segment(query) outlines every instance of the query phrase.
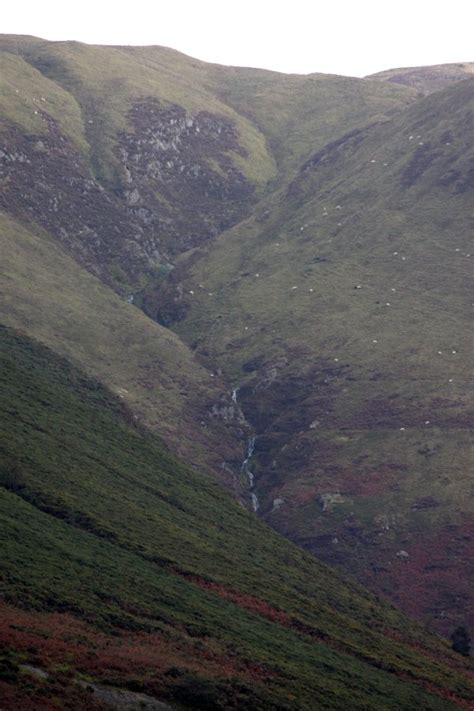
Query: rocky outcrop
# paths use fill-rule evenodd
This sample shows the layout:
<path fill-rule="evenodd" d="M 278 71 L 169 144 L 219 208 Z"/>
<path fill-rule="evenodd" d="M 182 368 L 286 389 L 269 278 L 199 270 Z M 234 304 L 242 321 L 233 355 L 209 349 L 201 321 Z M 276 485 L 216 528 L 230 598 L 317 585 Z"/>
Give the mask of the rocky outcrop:
<path fill-rule="evenodd" d="M 84 266 L 123 294 L 133 290 L 144 273 L 153 272 L 158 266 L 170 268 L 169 260 L 182 251 L 200 244 L 243 217 L 252 202 L 254 188 L 235 167 L 232 157 L 246 154 L 239 144 L 237 131 L 231 119 L 205 112 L 190 116 L 179 106 L 163 108 L 157 100 L 147 99 L 136 103 L 129 115 L 134 130 L 120 134 L 117 150 L 123 167 L 122 184 L 116 194 L 109 192 L 96 180 L 87 159 L 61 131 L 56 120 L 44 110 L 37 110 L 43 122 L 44 133 L 26 134 L 12 125 L 3 130 L 0 139 L 0 207 L 23 220 L 36 223 L 52 235 Z"/>
<path fill-rule="evenodd" d="M 151 269 L 158 255 L 149 249 L 142 228 L 133 222 L 118 200 L 106 192 L 94 178 L 84 157 L 60 131 L 56 121 L 43 110 L 42 118 L 48 130 L 44 133 L 35 135 L 22 133 L 13 126 L 2 132 L 0 139 L 0 208 L 29 223 L 36 223 L 52 235 L 83 265 L 120 291 L 120 282 L 133 283 L 141 272 Z M 122 278 L 117 278 L 117 272 L 121 272 Z"/>
<path fill-rule="evenodd" d="M 227 117 L 202 111 L 191 115 L 178 105 L 164 105 L 153 97 L 136 101 L 129 114 L 129 120 L 133 130 L 122 132 L 119 136 L 117 149 L 123 168 L 123 194 L 129 214 L 147 230 L 148 239 L 171 256 L 201 243 L 240 220 L 246 213 L 254 195 L 254 187 L 236 167 L 232 156 L 245 156 L 246 152 L 239 143 L 239 135 L 233 122 Z"/>

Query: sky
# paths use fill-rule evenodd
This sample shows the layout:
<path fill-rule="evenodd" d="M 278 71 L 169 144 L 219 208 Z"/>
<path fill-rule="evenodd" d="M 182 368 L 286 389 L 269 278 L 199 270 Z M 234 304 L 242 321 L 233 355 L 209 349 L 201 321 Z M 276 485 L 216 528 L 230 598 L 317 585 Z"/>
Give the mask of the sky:
<path fill-rule="evenodd" d="M 256 67 L 291 73 L 321 72 L 354 76 L 362 76 L 389 68 L 474 61 L 474 0 L 324 0 L 174 0 L 15 0 L 4 4 L 0 16 L 0 33 L 33 35 L 51 40 L 74 40 L 97 44 L 153 45 L 167 46 L 199 59 L 229 65 Z"/>

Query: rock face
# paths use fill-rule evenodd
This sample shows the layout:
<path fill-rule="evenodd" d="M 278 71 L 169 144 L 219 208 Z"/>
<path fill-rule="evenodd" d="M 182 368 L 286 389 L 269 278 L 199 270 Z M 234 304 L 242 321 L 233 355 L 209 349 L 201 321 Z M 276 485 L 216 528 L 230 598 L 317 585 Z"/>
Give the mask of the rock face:
<path fill-rule="evenodd" d="M 235 167 L 229 153 L 244 156 L 235 126 L 228 118 L 203 112 L 191 116 L 178 106 L 163 108 L 155 99 L 144 99 L 133 106 L 129 116 L 134 130 L 120 134 L 117 149 L 123 165 L 123 183 L 117 195 L 105 190 L 95 178 L 86 159 L 60 130 L 57 121 L 43 109 L 40 113 L 47 132 L 39 134 L 25 134 L 12 125 L 2 132 L 0 140 L 0 207 L 17 217 L 38 224 L 56 238 L 84 266 L 122 293 L 126 293 L 140 281 L 140 276 L 161 266 L 181 252 L 200 244 L 243 217 L 252 202 L 254 188 Z"/>
<path fill-rule="evenodd" d="M 241 219 L 246 213 L 254 195 L 254 188 L 236 168 L 230 154 L 245 156 L 245 151 L 239 144 L 237 131 L 232 121 L 226 117 L 202 111 L 195 114 L 189 114 L 180 106 L 164 106 L 155 98 L 147 98 L 136 102 L 130 111 L 129 120 L 133 130 L 120 133 L 118 150 L 123 167 L 125 178 L 123 192 L 129 214 L 147 229 L 147 238 L 152 251 L 165 253 L 168 257 L 200 244 Z"/>
<path fill-rule="evenodd" d="M 0 207 L 9 213 L 30 223 L 36 223 L 60 241 L 63 246 L 83 265 L 120 290 L 119 280 L 113 278 L 114 267 L 123 271 L 123 280 L 133 282 L 139 273 L 150 268 L 154 262 L 155 255 L 149 250 L 140 226 L 135 224 L 117 199 L 107 193 L 94 178 L 85 159 L 59 130 L 57 122 L 46 112 L 42 112 L 43 121 L 47 124 L 48 131 L 39 135 L 25 134 L 12 127 L 0 136 Z"/>

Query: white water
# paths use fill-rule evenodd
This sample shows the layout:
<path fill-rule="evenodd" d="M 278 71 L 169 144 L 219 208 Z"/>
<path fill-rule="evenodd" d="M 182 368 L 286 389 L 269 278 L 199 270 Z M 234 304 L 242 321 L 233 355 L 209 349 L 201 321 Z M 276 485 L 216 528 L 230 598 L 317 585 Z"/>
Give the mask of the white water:
<path fill-rule="evenodd" d="M 255 449 L 256 437 L 249 437 L 247 445 L 247 456 L 243 461 L 241 467 L 241 471 L 246 475 L 248 479 L 253 511 L 256 512 L 258 511 L 259 505 L 258 497 L 253 490 L 254 486 L 254 475 L 250 467 L 250 462 Z"/>
<path fill-rule="evenodd" d="M 257 512 L 259 508 L 259 502 L 256 493 L 253 491 L 254 487 L 254 475 L 250 467 L 250 462 L 255 450 L 256 437 L 253 436 L 248 439 L 247 444 L 247 454 L 241 465 L 241 471 L 248 479 L 253 512 Z M 238 392 L 239 388 L 234 388 L 232 391 L 231 400 L 238 408 Z M 245 422 L 245 419 L 239 408 L 239 411 L 242 416 L 242 422 Z"/>

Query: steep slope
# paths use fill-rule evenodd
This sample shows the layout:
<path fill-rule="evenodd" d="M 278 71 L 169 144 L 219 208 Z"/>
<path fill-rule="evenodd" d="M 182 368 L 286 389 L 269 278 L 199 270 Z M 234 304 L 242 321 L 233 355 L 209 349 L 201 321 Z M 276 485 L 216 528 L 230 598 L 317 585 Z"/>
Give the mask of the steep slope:
<path fill-rule="evenodd" d="M 226 421 L 219 417 L 224 392 L 218 377 L 198 364 L 186 346 L 173 334 L 147 318 L 142 312 L 107 288 L 96 278 L 81 268 L 50 238 L 42 232 L 32 233 L 13 220 L 0 213 L 0 231 L 2 262 L 0 277 L 0 321 L 28 333 L 67 357 L 110 388 L 131 408 L 136 418 L 161 435 L 172 449 L 194 465 L 202 465 L 221 474 L 225 483 L 238 494 L 242 488 L 230 468 L 223 468 L 223 462 L 238 463 L 234 470 L 238 473 L 243 454 L 240 441 L 243 424 L 236 419 Z"/>
<path fill-rule="evenodd" d="M 153 317 L 179 309 L 180 319 L 174 330 L 213 363 L 219 364 L 237 389 L 240 404 L 258 436 L 253 469 L 261 513 L 269 523 L 324 559 L 344 568 L 406 609 L 447 633 L 457 621 L 473 623 L 472 477 L 468 427 L 472 425 L 469 391 L 471 341 L 468 334 L 472 306 L 467 290 L 472 261 L 469 243 L 472 226 L 474 80 L 467 80 L 419 102 L 390 121 L 342 136 L 316 153 L 288 186 L 259 207 L 255 216 L 222 236 L 204 253 L 175 272 L 161 303 L 154 293 L 146 303 Z"/>
<path fill-rule="evenodd" d="M 468 707 L 473 694 L 464 660 L 450 651 L 446 643 L 408 621 L 396 610 L 349 583 L 271 531 L 239 506 L 206 476 L 194 473 L 167 454 L 160 441 L 134 424 L 119 399 L 52 352 L 10 330 L 0 328 L 1 384 L 0 514 L 2 529 L 2 657 L 0 694 L 15 707 L 53 708 L 75 695 L 74 708 L 93 708 L 92 696 L 74 680 L 101 681 L 142 691 L 185 708 L 293 709 L 344 708 L 411 709 L 417 705 L 434 711 Z M 34 681 L 24 663 L 34 664 L 50 676 Z"/>
<path fill-rule="evenodd" d="M 200 245 L 249 214 L 251 207 L 278 175 L 286 175 L 341 126 L 357 127 L 406 105 L 416 96 L 412 90 L 395 85 L 319 75 L 312 77 L 287 76 L 270 72 L 222 68 L 197 61 L 166 48 L 100 47 L 71 42 L 52 43 L 29 37 L 1 36 L 0 41 L 2 140 L 3 207 L 21 219 L 34 220 L 58 238 L 79 261 L 122 293 L 139 292 L 144 280 L 158 280 L 170 269 L 177 254 Z"/>
<path fill-rule="evenodd" d="M 121 304 L 80 273 L 48 237 L 52 238 L 78 262 L 134 305 L 141 306 L 141 294 L 148 285 L 158 286 L 172 270 L 175 261 L 248 213 L 277 175 L 275 154 L 282 155 L 291 113 L 287 110 L 290 97 L 318 107 L 299 132 L 294 156 L 311 153 L 308 135 L 322 142 L 332 120 L 341 124 L 350 116 L 357 125 L 377 113 L 407 104 L 413 94 L 403 89 L 342 79 L 332 80 L 324 77 L 306 80 L 260 71 L 255 79 L 266 84 L 266 107 L 274 94 L 273 114 L 281 115 L 278 134 L 264 133 L 258 126 L 265 112 L 252 110 L 248 119 L 221 96 L 223 85 L 220 69 L 164 48 L 129 48 L 93 47 L 72 42 L 53 43 L 30 37 L 2 36 L 0 40 L 0 202 L 5 261 L 8 270 L 3 311 L 9 324 L 23 329 L 69 357 L 114 389 L 183 456 L 221 470 L 237 492 L 242 489 L 239 475 L 245 422 L 215 372 L 206 373 L 180 343 L 141 318 L 137 311 Z M 339 101 L 345 90 L 360 83 L 350 107 Z M 247 70 L 237 71 L 244 83 L 248 83 Z M 274 156 L 269 141 L 278 146 Z M 212 387 L 205 381 L 214 376 Z"/>
<path fill-rule="evenodd" d="M 368 123 L 382 120 L 411 103 L 416 97 L 416 92 L 407 87 L 333 75 L 316 74 L 306 75 L 286 75 L 269 71 L 215 66 L 212 70 L 213 85 L 219 97 L 249 119 L 262 131 L 275 158 L 278 169 L 277 183 L 285 182 L 310 154 L 341 133 L 363 127 Z"/>
<path fill-rule="evenodd" d="M 164 48 L 92 47 L 72 42 L 52 43 L 29 37 L 0 37 L 0 194 L 3 273 L 1 316 L 4 322 L 41 340 L 120 394 L 140 420 L 162 435 L 171 448 L 191 464 L 219 471 L 227 484 L 278 529 L 329 562 L 339 565 L 444 632 L 472 618 L 472 541 L 468 447 L 466 290 L 472 185 L 472 82 L 467 81 L 418 101 L 422 81 L 427 92 L 461 76 L 471 67 L 416 69 L 416 87 L 399 85 L 390 73 L 368 80 L 318 75 L 303 77 L 209 65 Z M 248 440 L 249 461 L 242 467 L 244 444 L 252 426 L 259 440 Z M 144 318 L 135 305 L 164 326 L 172 325 L 179 338 Z M 79 267 L 84 267 L 117 293 L 118 297 Z"/>
<path fill-rule="evenodd" d="M 275 170 L 273 159 L 265 147 L 264 137 L 251 123 L 216 98 L 206 87 L 207 65 L 170 50 L 158 48 L 141 49 L 86 46 L 76 42 L 52 43 L 32 38 L 2 36 L 0 43 L 4 91 L 7 97 L 6 139 L 10 148 L 23 139 L 17 151 L 26 157 L 21 161 L 9 161 L 8 187 L 28 196 L 28 204 L 34 203 L 34 218 L 66 243 L 77 257 L 79 245 L 91 243 L 89 259 L 103 275 L 113 271 L 112 266 L 130 272 L 130 259 L 136 252 L 149 267 L 165 264 L 178 252 L 194 246 L 241 219 Z M 75 121 L 60 121 L 60 102 L 73 106 Z M 55 205 L 43 204 L 37 185 L 39 176 L 42 188 L 55 198 Z M 114 265 L 109 265 L 101 247 L 102 242 L 116 251 Z M 93 218 L 114 208 L 117 215 L 109 214 L 99 228 Z M 21 214 L 21 206 L 7 193 L 5 203 Z M 71 177 L 61 184 L 58 179 L 66 162 Z M 67 223 L 68 212 L 77 219 Z"/>

